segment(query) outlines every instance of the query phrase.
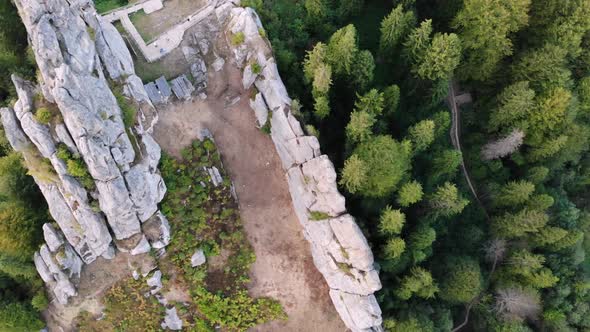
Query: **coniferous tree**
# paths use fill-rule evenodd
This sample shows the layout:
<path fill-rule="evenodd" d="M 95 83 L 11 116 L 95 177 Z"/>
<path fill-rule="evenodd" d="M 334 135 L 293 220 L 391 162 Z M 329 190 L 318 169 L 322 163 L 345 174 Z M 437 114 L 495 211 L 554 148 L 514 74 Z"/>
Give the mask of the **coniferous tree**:
<path fill-rule="evenodd" d="M 418 202 L 422 199 L 423 195 L 422 185 L 418 181 L 413 181 L 404 184 L 400 189 L 398 193 L 397 202 L 401 207 L 407 207 L 413 204 Z"/>
<path fill-rule="evenodd" d="M 393 9 L 390 14 L 383 19 L 381 23 L 380 33 L 380 48 L 382 53 L 386 54 L 390 54 L 395 51 L 396 48 L 410 30 L 416 23 L 416 17 L 412 11 L 404 11 L 402 6 L 399 5 Z"/>

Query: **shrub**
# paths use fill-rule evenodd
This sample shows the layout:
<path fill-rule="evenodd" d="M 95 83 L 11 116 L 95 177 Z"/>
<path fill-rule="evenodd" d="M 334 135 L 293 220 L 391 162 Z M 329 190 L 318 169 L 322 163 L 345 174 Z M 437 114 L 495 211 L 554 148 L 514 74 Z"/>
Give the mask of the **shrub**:
<path fill-rule="evenodd" d="M 40 123 L 45 124 L 49 124 L 53 116 L 50 110 L 44 107 L 38 108 L 35 114 L 35 119 Z"/>
<path fill-rule="evenodd" d="M 245 37 L 244 33 L 240 31 L 241 32 L 236 33 L 231 36 L 231 41 L 232 45 L 237 46 L 241 44 L 245 41 Z"/>
<path fill-rule="evenodd" d="M 260 74 L 262 70 L 261 65 L 256 62 L 251 65 L 252 72 L 255 74 Z"/>
<path fill-rule="evenodd" d="M 86 165 L 82 159 L 70 159 L 66 161 L 67 167 L 67 171 L 73 176 L 88 190 L 94 190 L 95 184 L 93 179 L 88 172 Z"/>
<path fill-rule="evenodd" d="M 259 28 L 258 30 L 259 34 L 262 38 L 266 38 L 267 34 L 266 36 L 266 32 L 263 28 Z"/>
<path fill-rule="evenodd" d="M 66 161 L 72 158 L 72 154 L 71 153 L 65 144 L 61 143 L 60 143 L 57 148 L 56 156 L 61 159 L 65 161 Z"/>
<path fill-rule="evenodd" d="M 118 104 L 121 110 L 122 114 L 122 120 L 126 128 L 130 128 L 134 126 L 136 122 L 136 108 L 132 105 L 130 103 L 122 93 L 115 91 L 114 93 Z"/>
<path fill-rule="evenodd" d="M 31 304 L 36 310 L 40 312 L 44 310 L 48 307 L 49 303 L 47 296 L 46 296 L 44 288 L 41 288 L 35 295 L 31 300 Z"/>
<path fill-rule="evenodd" d="M 311 220 L 316 221 L 328 219 L 330 218 L 330 215 L 324 212 L 320 211 L 310 211 L 309 214 Z"/>

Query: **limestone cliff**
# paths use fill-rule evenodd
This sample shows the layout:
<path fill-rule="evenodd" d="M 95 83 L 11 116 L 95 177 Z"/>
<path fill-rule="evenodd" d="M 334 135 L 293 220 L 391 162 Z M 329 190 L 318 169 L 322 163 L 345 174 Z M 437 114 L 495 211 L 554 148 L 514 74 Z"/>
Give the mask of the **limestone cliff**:
<path fill-rule="evenodd" d="M 51 285 L 58 300 L 63 303 L 76 292 L 68 279 L 79 272 L 76 254 L 86 263 L 92 263 L 97 257 L 112 258 L 115 248 L 135 254 L 149 251 L 151 246 L 161 248 L 169 242 L 168 222 L 156 207 L 167 191 L 157 168 L 160 157 L 160 149 L 149 133 L 158 117 L 148 99 L 140 79 L 135 75 L 132 59 L 117 29 L 97 16 L 91 0 L 15 0 L 16 4 L 26 29 L 39 69 L 39 86 L 12 76 L 19 97 L 13 108 L 1 109 L 2 119 L 9 141 L 15 150 L 22 152 L 34 178 L 48 202 L 49 210 L 61 231 L 46 226 L 45 238 L 47 243 L 35 257 L 35 263 L 43 279 Z M 120 102 L 130 103 L 138 111 L 137 116 L 141 121 L 125 125 Z M 82 179 L 69 171 L 72 160 L 88 169 L 89 179 Z M 50 121 L 40 122 L 35 115 L 42 105 L 54 113 Z M 147 225 L 159 229 L 148 240 L 141 230 Z M 126 101 L 122 95 L 117 99 L 112 90 L 119 90 L 129 97 Z M 65 146 L 69 152 L 60 151 L 60 146 Z M 61 240 L 62 233 L 67 243 Z"/>

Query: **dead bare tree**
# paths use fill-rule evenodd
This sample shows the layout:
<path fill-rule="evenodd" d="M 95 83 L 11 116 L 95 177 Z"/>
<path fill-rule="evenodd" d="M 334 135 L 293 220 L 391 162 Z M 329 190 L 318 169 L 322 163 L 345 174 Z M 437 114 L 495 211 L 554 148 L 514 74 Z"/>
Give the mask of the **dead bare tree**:
<path fill-rule="evenodd" d="M 509 155 L 515 152 L 523 143 L 524 137 L 525 135 L 523 131 L 519 129 L 514 129 L 509 135 L 505 137 L 489 143 L 485 145 L 482 149 L 481 155 L 484 160 L 491 160 L 501 158 L 505 156 Z"/>
<path fill-rule="evenodd" d="M 525 319 L 533 320 L 537 320 L 538 316 L 541 311 L 540 299 L 538 294 L 532 291 L 528 291 L 520 288 L 512 287 L 513 288 L 499 289 L 496 294 L 494 309 L 497 313 L 499 315 L 505 319 L 510 320 L 517 320 L 521 321 Z"/>

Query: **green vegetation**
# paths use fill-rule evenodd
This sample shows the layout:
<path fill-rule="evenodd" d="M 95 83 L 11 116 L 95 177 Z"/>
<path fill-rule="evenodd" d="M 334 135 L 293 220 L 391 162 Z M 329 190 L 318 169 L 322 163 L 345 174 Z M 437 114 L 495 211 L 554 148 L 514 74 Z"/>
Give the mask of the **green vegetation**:
<path fill-rule="evenodd" d="M 61 143 L 57 146 L 56 156 L 66 163 L 68 173 L 78 180 L 87 190 L 92 191 L 95 189 L 95 183 L 93 178 L 89 173 L 86 165 L 83 159 L 79 155 L 71 153 L 65 144 Z"/>
<path fill-rule="evenodd" d="M 129 0 L 95 0 L 95 5 L 97 12 L 101 14 L 126 5 L 129 3 Z"/>
<path fill-rule="evenodd" d="M 165 308 L 153 297 L 147 297 L 144 295 L 150 291 L 150 287 L 146 284 L 145 280 L 135 280 L 130 278 L 115 285 L 109 289 L 103 299 L 105 307 L 104 312 L 104 318 L 99 320 L 88 312 L 83 312 L 77 319 L 77 327 L 83 331 L 93 332 L 112 331 L 126 331 L 130 332 L 159 331 L 162 320 L 165 314 Z"/>
<path fill-rule="evenodd" d="M 2 1 L 0 4 L 0 31 L 3 31 L 0 35 L 0 106 L 5 106 L 17 97 L 11 78 L 11 74 L 16 74 L 31 80 L 35 81 L 35 69 L 36 67 L 34 59 L 27 44 L 27 34 L 15 7 L 11 1 Z"/>
<path fill-rule="evenodd" d="M 255 74 L 260 74 L 262 70 L 262 67 L 256 62 L 254 62 L 251 66 L 252 72 Z"/>
<path fill-rule="evenodd" d="M 241 331 L 270 320 L 286 318 L 282 308 L 275 300 L 264 298 L 253 298 L 248 295 L 246 286 L 250 280 L 248 276 L 250 266 L 256 258 L 243 230 L 236 203 L 232 196 L 229 180 L 225 180 L 221 186 L 215 187 L 209 183 L 209 174 L 202 168 L 216 166 L 219 170 L 223 170 L 219 155 L 213 142 L 207 139 L 202 142 L 196 141 L 190 146 L 182 150 L 183 159 L 177 160 L 168 156 L 163 156 L 160 169 L 168 188 L 167 196 L 162 203 L 162 210 L 169 218 L 173 234 L 172 241 L 168 248 L 167 258 L 160 263 L 178 270 L 180 278 L 190 291 L 197 310 L 207 326 L 220 326 L 231 331 Z M 194 269 L 190 263 L 190 258 L 198 248 L 203 249 L 207 257 L 220 256 L 227 257 L 223 267 L 203 266 Z M 206 183 L 205 188 L 199 183 Z"/>
<path fill-rule="evenodd" d="M 51 168 L 34 148 L 27 152 L 27 164 L 30 170 L 28 172 L 21 155 L 12 151 L 5 136 L 4 130 L 0 128 L 0 330 L 10 332 L 31 331 L 40 330 L 44 325 L 37 310 L 43 310 L 42 304 L 35 295 L 42 289 L 42 283 L 37 274 L 32 261 L 33 252 L 39 245 L 42 239 L 41 226 L 48 218 L 45 202 L 32 178 L 27 173 L 37 172 L 42 175 L 39 180 L 50 180 L 55 178 Z M 11 78 L 11 74 L 16 74 L 27 79 L 36 81 L 34 56 L 27 44 L 27 35 L 16 9 L 11 1 L 0 1 L 0 106 L 12 105 L 16 99 L 16 93 Z M 43 122 L 49 122 L 46 112 L 41 112 Z"/>
<path fill-rule="evenodd" d="M 231 35 L 231 43 L 236 46 L 239 45 L 241 45 L 245 40 L 245 36 L 243 32 L 241 31 Z"/>
<path fill-rule="evenodd" d="M 53 116 L 51 112 L 47 108 L 43 107 L 38 109 L 37 108 L 35 115 L 35 119 L 39 122 L 43 124 L 49 124 Z"/>

